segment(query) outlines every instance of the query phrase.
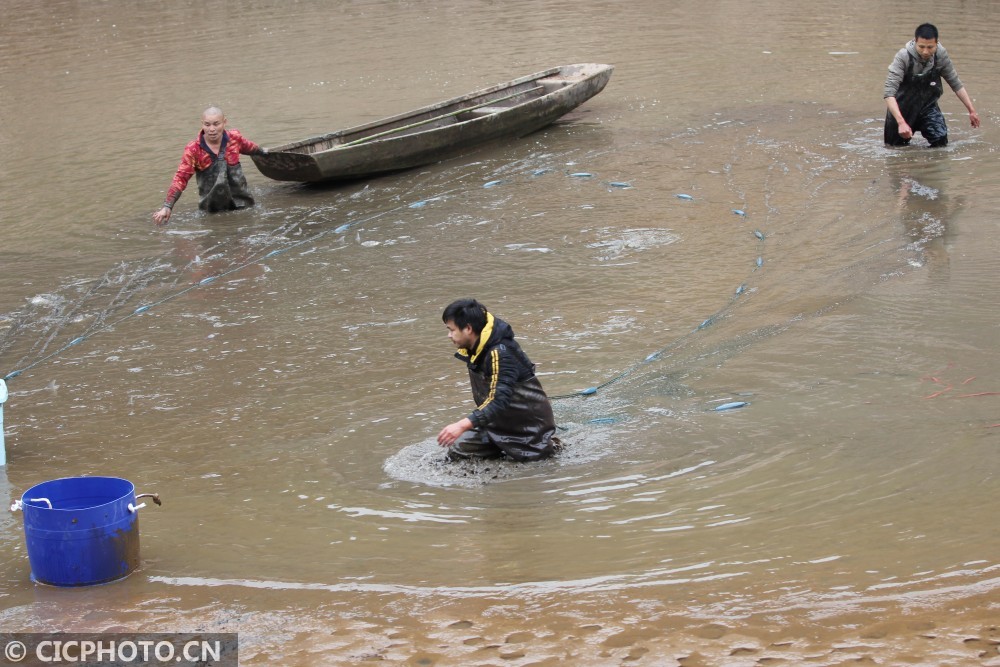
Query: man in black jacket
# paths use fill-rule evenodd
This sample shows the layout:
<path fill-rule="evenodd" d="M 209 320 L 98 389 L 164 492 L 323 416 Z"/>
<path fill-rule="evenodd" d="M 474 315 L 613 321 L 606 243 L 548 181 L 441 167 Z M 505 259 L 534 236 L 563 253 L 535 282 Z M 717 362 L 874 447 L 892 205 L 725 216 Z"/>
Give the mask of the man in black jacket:
<path fill-rule="evenodd" d="M 556 428 L 551 404 L 534 372 L 534 365 L 516 342 L 511 328 L 507 323 L 488 312 L 485 306 L 473 299 L 464 299 L 453 302 L 445 309 L 442 318 L 448 330 L 449 339 L 459 349 L 455 356 L 467 364 L 476 409 L 466 417 L 443 428 L 437 437 L 439 445 L 450 448 L 449 455 L 452 459 L 508 457 L 517 461 L 534 461 L 550 457 L 558 440 L 552 437 Z"/>

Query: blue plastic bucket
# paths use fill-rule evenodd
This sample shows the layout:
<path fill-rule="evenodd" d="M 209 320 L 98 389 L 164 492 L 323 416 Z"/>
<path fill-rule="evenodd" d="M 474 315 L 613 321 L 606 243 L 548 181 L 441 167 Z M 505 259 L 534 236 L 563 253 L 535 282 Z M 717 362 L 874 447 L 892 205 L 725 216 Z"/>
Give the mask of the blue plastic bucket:
<path fill-rule="evenodd" d="M 21 509 L 23 513 L 28 556 L 33 579 L 42 583 L 57 586 L 84 586 L 105 583 L 125 577 L 139 566 L 139 530 L 134 485 L 125 479 L 95 476 L 66 478 L 44 482 L 28 489 L 22 496 Z"/>

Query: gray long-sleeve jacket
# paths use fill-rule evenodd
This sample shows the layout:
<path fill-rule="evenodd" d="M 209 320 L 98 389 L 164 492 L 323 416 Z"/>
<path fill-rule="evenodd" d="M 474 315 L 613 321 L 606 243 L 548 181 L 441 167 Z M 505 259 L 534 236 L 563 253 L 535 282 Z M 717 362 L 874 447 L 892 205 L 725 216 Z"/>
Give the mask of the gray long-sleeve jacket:
<path fill-rule="evenodd" d="M 915 75 L 925 73 L 932 69 L 937 68 L 943 78 L 956 93 L 964 87 L 950 58 L 944 46 L 939 43 L 935 55 L 924 63 L 915 48 L 915 41 L 911 40 L 906 46 L 898 51 L 889 67 L 884 89 L 884 98 L 896 97 L 908 66 L 912 63 L 912 70 Z"/>

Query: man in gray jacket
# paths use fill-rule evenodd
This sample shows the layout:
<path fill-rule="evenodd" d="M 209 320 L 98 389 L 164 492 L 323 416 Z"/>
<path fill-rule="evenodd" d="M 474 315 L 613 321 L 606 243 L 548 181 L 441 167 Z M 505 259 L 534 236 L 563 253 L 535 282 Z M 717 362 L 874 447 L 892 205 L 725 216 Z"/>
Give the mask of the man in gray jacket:
<path fill-rule="evenodd" d="M 908 145 L 915 132 L 920 132 L 932 147 L 946 146 L 948 141 L 946 122 L 937 102 L 942 94 L 942 78 L 946 81 L 968 110 L 971 126 L 978 129 L 980 120 L 967 91 L 963 85 L 946 50 L 938 41 L 938 30 L 933 24 L 925 23 L 916 28 L 914 40 L 898 51 L 889 69 L 884 88 L 884 97 L 887 109 L 884 131 L 884 142 L 891 146 Z"/>

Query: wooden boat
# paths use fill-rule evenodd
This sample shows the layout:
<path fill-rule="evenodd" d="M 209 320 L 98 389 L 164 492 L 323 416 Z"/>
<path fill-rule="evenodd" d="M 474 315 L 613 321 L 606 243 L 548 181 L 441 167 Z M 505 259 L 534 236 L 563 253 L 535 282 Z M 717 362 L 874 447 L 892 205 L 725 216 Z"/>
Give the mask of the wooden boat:
<path fill-rule="evenodd" d="M 611 76 L 614 66 L 602 64 L 572 64 L 543 71 L 406 113 L 317 137 L 268 149 L 268 154 L 251 156 L 255 164 L 264 175 L 277 180 L 307 182 L 351 180 L 423 165 L 442 160 L 458 151 L 480 143 L 507 137 L 520 137 L 545 127 L 601 91 Z"/>

